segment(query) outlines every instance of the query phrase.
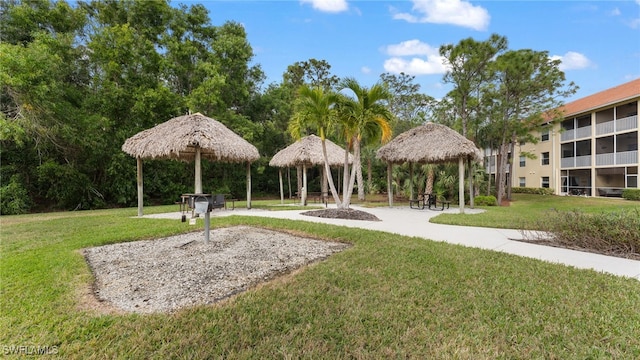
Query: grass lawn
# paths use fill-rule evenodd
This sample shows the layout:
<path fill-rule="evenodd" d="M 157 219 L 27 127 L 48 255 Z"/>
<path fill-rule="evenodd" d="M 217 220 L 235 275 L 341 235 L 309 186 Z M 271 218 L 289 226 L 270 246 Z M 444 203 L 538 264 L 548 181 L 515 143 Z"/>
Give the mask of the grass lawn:
<path fill-rule="evenodd" d="M 165 236 L 194 230 L 193 226 L 173 220 L 135 219 L 135 208 L 1 217 L 0 222 L 0 349 L 3 355 L 44 349 L 62 358 L 302 358 L 437 358 L 472 359 L 555 358 L 632 359 L 640 357 L 640 281 L 504 254 L 366 230 L 303 222 L 238 216 L 213 219 L 213 227 L 242 224 L 289 230 L 352 243 L 353 247 L 307 268 L 245 292 L 223 303 L 186 309 L 172 314 L 102 314 L 82 306 L 82 294 L 92 282 L 92 275 L 79 250 L 86 247 Z M 526 196 L 517 198 L 510 208 L 491 208 L 485 216 L 493 222 L 543 215 L 550 206 Z M 575 198 L 561 199 L 554 207 L 576 208 Z M 175 211 L 175 206 L 145 208 L 145 213 Z M 600 203 L 596 206 L 603 211 L 626 203 L 618 200 L 609 205 Z M 201 221 L 195 228 L 202 231 Z"/>
<path fill-rule="evenodd" d="M 514 194 L 510 206 L 477 207 L 488 210 L 484 213 L 471 215 L 443 214 L 431 219 L 433 223 L 501 228 L 524 229 L 532 229 L 537 221 L 553 214 L 554 210 L 563 211 L 571 211 L 578 210 L 585 213 L 598 213 L 614 211 L 625 209 L 636 209 L 640 212 L 640 201 L 629 201 L 618 198 L 604 198 L 569 196 L 538 195 L 528 194 Z"/>

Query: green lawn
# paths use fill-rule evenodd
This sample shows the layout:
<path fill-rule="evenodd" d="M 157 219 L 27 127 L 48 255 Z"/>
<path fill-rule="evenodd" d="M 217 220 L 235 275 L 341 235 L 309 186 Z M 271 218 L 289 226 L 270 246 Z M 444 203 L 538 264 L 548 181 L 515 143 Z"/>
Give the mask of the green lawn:
<path fill-rule="evenodd" d="M 465 359 L 526 358 L 631 359 L 640 357 L 640 282 L 515 256 L 372 231 L 302 222 L 237 216 L 213 219 L 213 227 L 241 224 L 291 230 L 352 243 L 354 247 L 296 273 L 251 290 L 221 304 L 191 308 L 169 315 L 102 314 L 82 306 L 82 294 L 92 282 L 92 274 L 78 250 L 90 246 L 166 236 L 195 229 L 177 220 L 135 219 L 136 209 L 124 209 L 2 217 L 0 229 L 0 351 L 9 356 L 14 347 L 25 346 L 27 351 L 45 347 L 63 358 L 302 358 L 442 358 Z M 510 208 L 490 208 L 487 215 L 493 219 L 527 216 L 529 212 L 545 213 L 550 205 L 526 196 L 517 198 Z M 576 207 L 576 198 L 555 198 L 554 207 Z M 175 207 L 145 208 L 145 213 L 175 211 Z M 626 203 L 618 200 L 611 205 L 596 203 L 601 211 Z"/>
<path fill-rule="evenodd" d="M 501 228 L 532 229 L 539 220 L 549 216 L 553 216 L 554 210 L 563 211 L 572 211 L 577 210 L 587 213 L 597 213 L 615 211 L 623 209 L 640 209 L 640 202 L 624 200 L 619 198 L 602 198 L 571 196 L 538 195 L 526 194 L 514 194 L 510 206 L 496 207 L 478 207 L 488 211 L 481 214 L 467 214 L 463 215 L 455 214 L 443 214 L 431 219 L 431 222 L 445 224 Z"/>

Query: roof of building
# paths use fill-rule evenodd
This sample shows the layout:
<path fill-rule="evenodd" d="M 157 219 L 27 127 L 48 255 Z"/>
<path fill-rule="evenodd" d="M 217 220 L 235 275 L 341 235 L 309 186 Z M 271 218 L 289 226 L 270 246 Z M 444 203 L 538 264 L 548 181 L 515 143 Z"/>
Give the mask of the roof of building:
<path fill-rule="evenodd" d="M 567 116 L 575 115 L 617 103 L 640 96 L 640 78 L 628 82 L 605 90 L 579 99 L 565 104 L 562 108 L 566 117 Z"/>

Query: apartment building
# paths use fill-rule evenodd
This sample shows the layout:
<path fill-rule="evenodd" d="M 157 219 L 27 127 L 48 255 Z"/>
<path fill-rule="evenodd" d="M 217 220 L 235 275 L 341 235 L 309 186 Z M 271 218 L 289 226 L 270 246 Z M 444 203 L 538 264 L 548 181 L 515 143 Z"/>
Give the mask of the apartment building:
<path fill-rule="evenodd" d="M 511 158 L 513 162 L 513 172 L 508 177 L 514 187 L 551 187 L 557 195 L 609 196 L 620 197 L 624 188 L 638 188 L 638 170 L 639 166 L 638 147 L 640 140 L 640 133 L 638 125 L 638 115 L 640 99 L 640 78 L 568 103 L 563 108 L 564 118 L 562 122 L 553 126 L 546 124 L 533 134 L 540 140 L 535 144 L 517 144 Z M 495 159 L 486 151 L 487 171 L 495 175 Z"/>

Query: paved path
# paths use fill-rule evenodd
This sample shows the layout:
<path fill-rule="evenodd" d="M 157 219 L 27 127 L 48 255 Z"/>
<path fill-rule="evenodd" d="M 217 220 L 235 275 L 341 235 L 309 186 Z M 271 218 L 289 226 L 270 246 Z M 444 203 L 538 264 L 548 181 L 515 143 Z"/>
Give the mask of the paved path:
<path fill-rule="evenodd" d="M 257 216 L 325 223 L 344 226 L 383 231 L 403 235 L 420 237 L 433 240 L 508 253 L 571 266 L 578 268 L 589 269 L 637 279 L 640 280 L 640 261 L 633 260 L 553 247 L 538 245 L 512 240 L 523 238 L 519 230 L 472 227 L 435 224 L 428 222 L 430 218 L 443 212 L 428 210 L 418 210 L 407 207 L 395 207 L 363 208 L 352 205 L 353 209 L 363 210 L 378 217 L 382 221 L 365 221 L 322 218 L 302 215 L 299 213 L 315 209 L 310 207 L 298 210 L 269 211 L 257 209 L 216 210 L 212 213 L 212 217 L 237 215 Z M 170 213 L 166 214 L 150 215 L 144 217 L 159 217 L 180 219 L 181 213 Z M 458 213 L 458 208 L 443 211 L 447 213 Z M 464 209 L 468 213 L 476 213 L 482 210 Z"/>

